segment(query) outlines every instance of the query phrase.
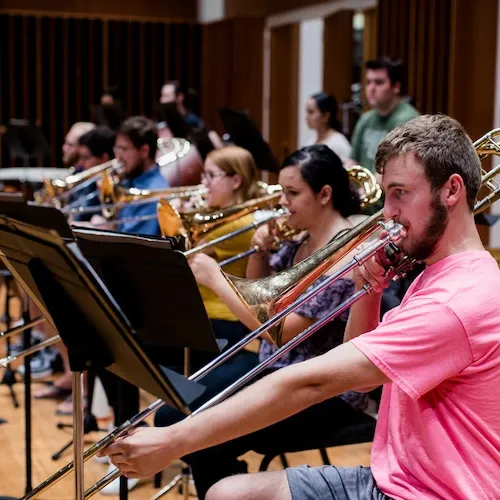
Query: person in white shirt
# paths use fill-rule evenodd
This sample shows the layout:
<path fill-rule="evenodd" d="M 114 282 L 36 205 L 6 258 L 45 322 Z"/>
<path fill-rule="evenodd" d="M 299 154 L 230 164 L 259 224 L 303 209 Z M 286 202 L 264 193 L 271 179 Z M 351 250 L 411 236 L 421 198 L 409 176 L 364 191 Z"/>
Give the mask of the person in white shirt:
<path fill-rule="evenodd" d="M 340 157 L 343 162 L 348 159 L 351 152 L 351 146 L 348 140 L 339 130 L 340 124 L 337 118 L 338 110 L 338 106 L 335 97 L 328 93 L 324 92 L 320 92 L 312 95 L 307 101 L 306 106 L 306 119 L 308 127 L 316 132 L 306 145 L 321 144 L 326 145 L 336 153 Z"/>

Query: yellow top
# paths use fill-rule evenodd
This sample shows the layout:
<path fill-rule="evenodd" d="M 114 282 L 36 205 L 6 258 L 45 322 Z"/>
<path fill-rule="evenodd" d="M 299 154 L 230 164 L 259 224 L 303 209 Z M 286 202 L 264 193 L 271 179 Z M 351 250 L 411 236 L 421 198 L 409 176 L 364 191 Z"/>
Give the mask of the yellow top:
<path fill-rule="evenodd" d="M 208 249 L 213 257 L 219 262 L 248 250 L 255 230 L 252 229 L 239 235 L 226 240 Z M 200 293 L 202 298 L 209 318 L 233 321 L 238 320 L 230 310 L 212 290 L 202 285 L 198 285 Z M 253 221 L 253 214 L 250 214 L 228 223 L 211 232 L 203 241 L 210 241 L 224 235 L 246 226 L 250 225 Z M 223 267 L 223 272 L 240 277 L 245 277 L 246 269 L 248 258 L 244 258 Z"/>

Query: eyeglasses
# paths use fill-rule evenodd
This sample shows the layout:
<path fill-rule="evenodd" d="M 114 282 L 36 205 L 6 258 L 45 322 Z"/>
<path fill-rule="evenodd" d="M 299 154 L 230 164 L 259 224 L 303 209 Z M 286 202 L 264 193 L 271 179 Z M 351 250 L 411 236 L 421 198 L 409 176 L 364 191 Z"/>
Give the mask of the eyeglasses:
<path fill-rule="evenodd" d="M 127 151 L 135 149 L 133 146 L 127 146 L 115 145 L 113 148 L 113 150 L 115 154 L 118 152 L 127 152 Z"/>
<path fill-rule="evenodd" d="M 203 172 L 201 176 L 202 180 L 206 180 L 208 182 L 212 182 L 215 178 L 222 177 L 230 176 L 233 174 L 229 174 L 225 172 Z"/>

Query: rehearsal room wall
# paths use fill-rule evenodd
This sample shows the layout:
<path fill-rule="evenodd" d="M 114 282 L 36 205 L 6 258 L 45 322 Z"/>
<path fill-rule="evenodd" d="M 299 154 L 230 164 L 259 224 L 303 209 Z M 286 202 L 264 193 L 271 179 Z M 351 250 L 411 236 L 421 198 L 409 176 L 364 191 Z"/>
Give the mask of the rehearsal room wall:
<path fill-rule="evenodd" d="M 61 161 L 61 148 L 65 134 L 73 122 L 91 119 L 90 105 L 98 104 L 101 91 L 110 85 L 119 85 L 122 107 L 128 115 L 142 114 L 155 119 L 155 107 L 163 82 L 170 79 L 180 79 L 189 87 L 200 89 L 201 69 L 202 26 L 196 20 L 197 2 L 165 2 L 155 11 L 150 2 L 96 2 L 91 0 L 84 3 L 90 15 L 83 14 L 84 2 L 76 1 L 72 3 L 51 1 L 44 2 L 45 14 L 34 10 L 35 2 L 19 0 L 15 13 L 0 11 L 0 32 L 7 35 L 8 43 L 1 44 L 0 53 L 3 75 L 0 90 L 0 124 L 7 125 L 11 118 L 25 119 L 40 125 L 51 149 L 51 154 L 44 164 L 50 166 L 59 166 Z M 168 21 L 166 16 L 167 10 L 172 17 L 178 17 L 182 21 Z M 2 154 L 4 165 L 6 152 L 4 146 Z M 13 7 L 13 2 L 7 0 L 7 7 Z M 59 9 L 64 4 L 66 11 Z"/>

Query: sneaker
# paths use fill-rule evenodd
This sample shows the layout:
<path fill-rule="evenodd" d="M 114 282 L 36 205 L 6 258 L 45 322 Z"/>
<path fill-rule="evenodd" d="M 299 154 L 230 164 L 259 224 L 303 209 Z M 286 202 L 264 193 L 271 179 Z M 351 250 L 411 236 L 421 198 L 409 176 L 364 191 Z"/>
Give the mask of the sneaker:
<path fill-rule="evenodd" d="M 51 366 L 51 358 L 43 350 L 33 355 L 33 356 L 30 362 L 31 372 L 31 379 L 39 379 L 44 378 L 50 376 L 53 372 Z M 20 375 L 24 376 L 24 365 L 20 365 L 17 370 Z"/>
<path fill-rule="evenodd" d="M 119 495 L 120 491 L 120 480 L 121 479 L 117 478 L 106 486 L 100 490 L 100 494 L 108 496 L 115 495 Z M 140 479 L 127 479 L 128 491 L 131 491 L 138 483 Z M 107 474 L 108 474 L 117 468 L 111 463 L 108 468 Z"/>
<path fill-rule="evenodd" d="M 11 344 L 10 351 L 11 355 L 17 355 L 24 350 L 24 344 L 22 338 L 16 342 Z M 31 338 L 31 344 L 32 346 L 36 345 L 45 340 L 45 336 L 42 332 L 36 331 L 32 331 Z"/>
<path fill-rule="evenodd" d="M 94 455 L 93 460 L 94 461 L 97 463 L 108 465 L 111 465 L 110 460 L 108 456 L 104 456 L 100 457 L 101 456 Z"/>

